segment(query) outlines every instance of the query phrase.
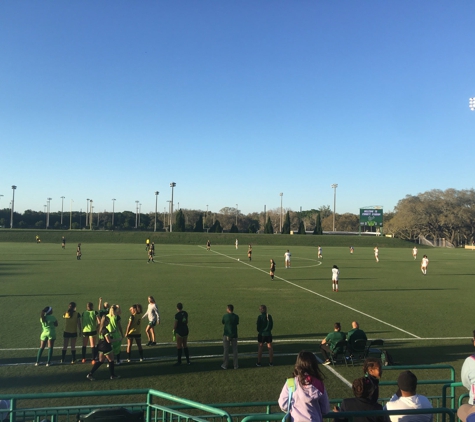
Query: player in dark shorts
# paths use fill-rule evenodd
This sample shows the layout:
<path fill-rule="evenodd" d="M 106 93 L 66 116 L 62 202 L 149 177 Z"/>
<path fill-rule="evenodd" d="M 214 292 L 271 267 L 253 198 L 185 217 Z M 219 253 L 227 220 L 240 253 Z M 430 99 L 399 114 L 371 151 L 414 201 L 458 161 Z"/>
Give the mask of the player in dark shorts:
<path fill-rule="evenodd" d="M 210 241 L 208 240 L 206 244 L 207 251 L 210 251 L 211 245 Z"/>
<path fill-rule="evenodd" d="M 269 366 L 273 366 L 273 353 L 272 338 L 273 320 L 271 315 L 267 313 L 267 309 L 266 305 L 261 305 L 259 309 L 260 310 L 260 314 L 257 319 L 258 343 L 258 359 L 256 365 L 260 368 L 264 342 L 267 346 L 269 355 Z"/>
<path fill-rule="evenodd" d="M 63 336 L 64 340 L 63 345 L 61 363 L 64 363 L 67 350 L 70 340 L 71 342 L 71 349 L 72 359 L 71 364 L 74 364 L 76 360 L 76 342 L 78 335 L 78 331 L 81 332 L 81 316 L 76 310 L 76 302 L 70 302 L 67 310 L 63 317 L 65 321 L 65 326 Z"/>
<path fill-rule="evenodd" d="M 105 317 L 101 323 L 100 328 L 101 339 L 98 344 L 99 355 L 98 359 L 94 364 L 91 370 L 87 375 L 87 379 L 91 381 L 95 381 L 93 375 L 102 364 L 107 360 L 110 374 L 110 380 L 116 379 L 121 377 L 116 375 L 114 370 L 115 368 L 114 360 L 113 343 L 121 341 L 120 337 L 113 339 L 110 334 L 109 330 L 106 328 L 109 323 L 109 318 Z"/>
<path fill-rule="evenodd" d="M 65 249 L 66 240 L 64 236 L 62 236 L 62 249 Z"/>
<path fill-rule="evenodd" d="M 98 316 L 98 312 L 93 310 L 93 303 L 89 302 L 87 305 L 87 309 L 83 312 L 81 317 L 82 321 L 82 334 L 83 338 L 82 351 L 82 363 L 86 363 L 86 357 L 87 343 L 89 342 L 91 349 L 92 355 L 92 359 L 93 363 L 98 358 L 97 349 L 97 336 Z"/>
<path fill-rule="evenodd" d="M 248 249 L 248 256 L 250 262 L 252 259 L 252 248 L 251 244 L 249 244 Z"/>
<path fill-rule="evenodd" d="M 153 241 L 150 246 L 150 249 L 152 252 L 153 257 L 155 254 L 155 246 Z"/>
<path fill-rule="evenodd" d="M 177 312 L 175 316 L 174 326 L 173 333 L 177 343 L 177 361 L 173 366 L 177 366 L 181 365 L 182 357 L 182 353 L 184 352 L 188 365 L 190 364 L 189 351 L 187 344 L 187 338 L 189 333 L 188 324 L 188 314 L 185 310 L 184 312 L 182 303 L 177 303 Z"/>
<path fill-rule="evenodd" d="M 141 343 L 141 322 L 142 306 L 139 304 L 134 304 L 130 309 L 131 316 L 129 317 L 129 321 L 126 329 L 128 362 L 131 362 L 131 350 L 134 339 L 137 345 L 141 363 L 144 360 L 142 344 Z"/>
<path fill-rule="evenodd" d="M 81 247 L 81 243 L 78 243 L 77 250 L 77 260 L 80 260 L 82 256 Z"/>
<path fill-rule="evenodd" d="M 274 260 L 272 259 L 270 259 L 270 276 L 272 280 L 274 280 L 274 276 L 276 265 Z"/>

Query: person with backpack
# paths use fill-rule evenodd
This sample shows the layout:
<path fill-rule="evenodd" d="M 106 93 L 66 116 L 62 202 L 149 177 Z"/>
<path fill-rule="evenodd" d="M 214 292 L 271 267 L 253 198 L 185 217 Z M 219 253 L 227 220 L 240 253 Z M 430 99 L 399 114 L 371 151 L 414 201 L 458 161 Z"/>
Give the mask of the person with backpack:
<path fill-rule="evenodd" d="M 316 356 L 312 352 L 306 351 L 301 351 L 298 355 L 295 365 L 292 378 L 288 378 L 282 389 L 278 402 L 282 411 L 288 413 L 292 421 L 308 421 L 323 422 L 323 416 L 330 411 L 330 405 L 328 395 L 323 381 L 324 377 L 320 370 Z"/>

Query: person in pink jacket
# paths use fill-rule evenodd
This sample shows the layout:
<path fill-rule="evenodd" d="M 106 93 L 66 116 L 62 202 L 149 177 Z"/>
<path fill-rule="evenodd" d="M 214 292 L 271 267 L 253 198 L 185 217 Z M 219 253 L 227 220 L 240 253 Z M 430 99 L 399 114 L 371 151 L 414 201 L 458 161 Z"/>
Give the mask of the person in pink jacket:
<path fill-rule="evenodd" d="M 330 405 L 328 396 L 323 381 L 324 377 L 318 366 L 318 362 L 316 357 L 312 352 L 306 351 L 301 351 L 297 358 L 293 373 L 295 388 L 292 395 L 290 415 L 292 421 L 302 421 L 323 422 L 323 416 L 330 411 Z M 286 382 L 281 392 L 278 402 L 281 409 L 284 413 L 288 411 L 289 392 L 289 387 Z"/>

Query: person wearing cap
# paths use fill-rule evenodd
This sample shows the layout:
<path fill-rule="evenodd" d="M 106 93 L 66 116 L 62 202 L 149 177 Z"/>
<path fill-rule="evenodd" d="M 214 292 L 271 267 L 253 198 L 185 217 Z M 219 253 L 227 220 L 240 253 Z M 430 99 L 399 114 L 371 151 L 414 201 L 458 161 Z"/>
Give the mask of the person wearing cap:
<path fill-rule="evenodd" d="M 403 410 L 432 408 L 431 402 L 425 396 L 416 394 L 417 384 L 417 376 L 410 371 L 402 371 L 398 377 L 397 384 L 399 389 L 385 406 L 385 409 L 389 411 L 394 410 Z M 390 415 L 391 422 L 431 422 L 433 418 L 433 414 L 424 414 L 402 415 Z"/>
<path fill-rule="evenodd" d="M 461 380 L 463 384 L 469 391 L 469 404 L 474 406 L 475 388 L 475 354 L 473 354 L 466 358 L 463 364 L 461 371 Z M 475 331 L 474 329 L 472 340 L 475 347 Z"/>

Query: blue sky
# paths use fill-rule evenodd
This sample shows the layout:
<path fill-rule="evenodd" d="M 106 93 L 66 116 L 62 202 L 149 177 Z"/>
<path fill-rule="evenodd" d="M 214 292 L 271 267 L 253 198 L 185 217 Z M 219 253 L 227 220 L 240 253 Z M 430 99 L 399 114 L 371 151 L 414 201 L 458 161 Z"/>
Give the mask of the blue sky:
<path fill-rule="evenodd" d="M 475 149 L 475 113 L 468 108 L 469 97 L 475 96 L 474 1 L 403 0 L 339 1 L 221 0 L 179 1 L 24 1 L 4 0 L 0 1 L 0 195 L 0 208 L 8 207 L 12 196 L 11 186 L 16 184 L 15 211 L 41 210 L 51 196 L 51 211 L 61 210 L 61 196 L 65 196 L 65 209 L 86 209 L 86 198 L 93 198 L 96 210 L 112 210 L 112 198 L 116 198 L 115 210 L 135 210 L 135 200 L 142 202 L 142 212 L 154 211 L 156 190 L 160 191 L 157 208 L 162 212 L 171 196 L 170 182 L 175 182 L 174 207 L 216 210 L 237 205 L 243 213 L 280 207 L 280 191 L 286 208 L 303 210 L 333 204 L 332 183 L 337 183 L 337 212 L 357 213 L 360 206 L 383 205 L 388 212 L 407 194 L 414 195 L 432 189 L 472 189 L 474 180 L 470 175 Z"/>

